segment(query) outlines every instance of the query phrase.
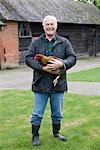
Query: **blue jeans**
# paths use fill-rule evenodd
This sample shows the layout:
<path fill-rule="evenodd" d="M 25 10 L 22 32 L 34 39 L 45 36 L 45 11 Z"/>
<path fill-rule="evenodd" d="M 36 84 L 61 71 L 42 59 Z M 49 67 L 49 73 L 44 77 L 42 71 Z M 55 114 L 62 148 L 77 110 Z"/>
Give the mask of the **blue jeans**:
<path fill-rule="evenodd" d="M 34 98 L 34 106 L 32 114 L 31 123 L 36 125 L 40 125 L 41 123 L 41 119 L 43 119 L 44 110 L 45 110 L 48 100 L 50 97 L 50 102 L 51 114 L 52 122 L 57 123 L 59 123 L 61 121 L 62 115 L 62 111 L 63 97 L 64 93 L 63 92 L 51 93 L 45 93 L 39 92 L 41 93 L 35 93 Z"/>

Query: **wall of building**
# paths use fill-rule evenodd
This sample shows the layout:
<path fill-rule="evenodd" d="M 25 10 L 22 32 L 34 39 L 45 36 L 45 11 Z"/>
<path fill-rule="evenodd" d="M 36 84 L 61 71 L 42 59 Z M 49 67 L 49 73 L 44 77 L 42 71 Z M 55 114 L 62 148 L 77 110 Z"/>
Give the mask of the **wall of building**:
<path fill-rule="evenodd" d="M 4 49 L 2 43 L 3 43 L 2 40 L 2 32 L 3 26 L 1 27 L 0 25 L 0 69 L 2 69 L 2 67 L 4 64 Z"/>
<path fill-rule="evenodd" d="M 72 43 L 77 55 L 84 55 L 95 56 L 97 50 L 99 49 L 95 38 L 96 38 L 96 26 L 92 25 L 85 25 L 81 24 L 83 25 L 75 24 L 59 24 L 59 26 L 58 30 L 60 34 L 61 35 L 62 35 L 66 37 L 68 37 L 71 42 Z M 100 34 L 97 31 L 98 35 Z M 98 36 L 98 40 L 99 42 L 99 38 Z M 98 48 L 96 51 L 96 47 Z"/>
<path fill-rule="evenodd" d="M 18 24 L 17 22 L 13 22 L 9 21 L 10 22 L 6 22 L 6 26 L 3 27 L 3 30 L 0 30 L 0 37 L 2 44 L 1 42 L 2 48 L 3 49 L 5 54 L 4 53 L 5 58 L 3 66 L 5 68 L 10 68 L 17 67 L 19 64 L 19 45 L 18 30 Z"/>

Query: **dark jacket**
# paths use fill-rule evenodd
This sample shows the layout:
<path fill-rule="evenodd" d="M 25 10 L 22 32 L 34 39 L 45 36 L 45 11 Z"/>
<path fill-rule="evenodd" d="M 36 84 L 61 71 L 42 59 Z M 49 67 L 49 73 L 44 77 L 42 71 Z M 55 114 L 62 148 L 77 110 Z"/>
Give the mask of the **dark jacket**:
<path fill-rule="evenodd" d="M 32 87 L 32 91 L 37 92 L 62 92 L 67 91 L 67 81 L 66 70 L 70 69 L 74 64 L 75 66 L 76 60 L 76 55 L 74 51 L 70 42 L 66 39 L 62 37 L 57 34 L 56 35 L 56 40 L 53 46 L 52 52 L 52 56 L 53 55 L 59 58 L 64 62 L 64 66 L 65 72 L 58 80 L 58 82 L 56 86 L 54 88 L 53 81 L 57 75 L 55 75 L 42 71 L 42 69 L 43 65 L 38 62 L 40 61 L 35 60 L 34 57 L 35 55 L 40 53 L 46 55 L 46 48 L 45 39 L 45 35 L 43 34 L 37 39 L 31 42 L 28 52 L 26 56 L 26 64 L 33 69 L 33 78 Z"/>

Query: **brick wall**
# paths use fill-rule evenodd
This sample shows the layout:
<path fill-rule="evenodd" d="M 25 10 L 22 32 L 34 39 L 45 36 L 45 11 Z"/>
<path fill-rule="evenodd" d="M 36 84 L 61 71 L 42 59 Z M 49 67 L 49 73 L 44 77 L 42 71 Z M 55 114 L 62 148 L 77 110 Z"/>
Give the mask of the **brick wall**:
<path fill-rule="evenodd" d="M 8 21 L 10 22 L 6 22 L 6 26 L 3 27 L 3 30 L 0 30 L 0 38 L 2 42 L 2 44 L 1 44 L 3 49 L 5 50 L 5 59 L 6 57 L 5 61 L 6 59 L 4 66 L 4 68 L 10 68 L 17 67 L 19 64 L 19 45 L 18 30 L 18 23 L 16 22 L 12 22 Z"/>
<path fill-rule="evenodd" d="M 2 39 L 0 37 L 0 70 L 2 67 L 3 62 L 4 64 L 4 54 L 2 44 Z M 1 34 L 1 29 L 0 32 Z"/>

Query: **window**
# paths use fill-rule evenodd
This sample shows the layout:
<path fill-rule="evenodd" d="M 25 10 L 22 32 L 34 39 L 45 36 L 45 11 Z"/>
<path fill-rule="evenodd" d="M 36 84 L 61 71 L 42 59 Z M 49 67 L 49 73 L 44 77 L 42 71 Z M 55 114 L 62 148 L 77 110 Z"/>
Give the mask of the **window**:
<path fill-rule="evenodd" d="M 20 23 L 19 26 L 19 37 L 31 37 L 31 33 L 30 24 L 28 23 Z"/>

